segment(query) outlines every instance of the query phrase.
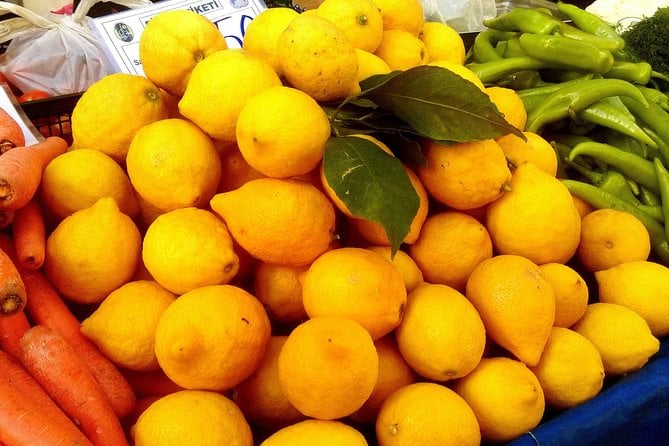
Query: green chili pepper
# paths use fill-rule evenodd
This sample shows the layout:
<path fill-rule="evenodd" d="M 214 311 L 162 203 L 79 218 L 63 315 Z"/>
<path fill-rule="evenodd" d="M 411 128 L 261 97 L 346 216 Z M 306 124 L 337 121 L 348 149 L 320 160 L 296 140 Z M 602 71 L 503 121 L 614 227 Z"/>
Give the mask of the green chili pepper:
<path fill-rule="evenodd" d="M 616 78 L 643 85 L 645 85 L 650 81 L 652 70 L 652 68 L 650 64 L 646 62 L 633 62 L 616 60 L 608 71 L 602 74 L 606 78 Z"/>
<path fill-rule="evenodd" d="M 563 183 L 573 195 L 577 196 L 587 202 L 596 209 L 609 208 L 622 210 L 631 214 L 638 218 L 648 231 L 650 236 L 652 249 L 657 256 L 664 264 L 669 265 L 669 244 L 664 225 L 654 218 L 633 205 L 628 203 L 612 194 L 586 182 L 569 179 L 561 179 Z"/>
<path fill-rule="evenodd" d="M 562 83 L 553 83 L 536 87 L 517 90 L 515 90 L 523 102 L 527 111 L 534 108 L 549 96 L 548 95 L 568 85 L 592 78 L 594 73 L 587 73 L 581 77 Z"/>
<path fill-rule="evenodd" d="M 524 89 L 539 87 L 546 84 L 541 77 L 541 74 L 535 70 L 522 70 L 524 71 L 519 71 L 497 81 L 495 84 L 499 86 L 510 88 L 516 91 Z"/>
<path fill-rule="evenodd" d="M 623 110 L 610 102 L 607 97 L 593 103 L 574 114 L 580 120 L 615 130 L 631 137 L 646 145 L 653 147 L 658 147 L 654 140 L 650 138 L 628 113 L 628 109 Z"/>
<path fill-rule="evenodd" d="M 533 70 L 537 70 L 549 67 L 546 62 L 530 57 L 516 57 L 512 58 L 504 58 L 500 60 L 496 60 L 480 63 L 470 63 L 465 66 L 475 73 L 484 84 L 490 84 L 506 77 L 520 71 Z"/>
<path fill-rule="evenodd" d="M 538 132 L 547 124 L 561 120 L 569 116 L 570 112 L 576 113 L 593 103 L 603 98 L 611 96 L 624 96 L 639 102 L 642 106 L 648 103 L 642 93 L 630 83 L 619 79 L 591 79 L 567 85 L 552 93 L 537 107 L 529 112 L 525 130 L 534 132 Z M 625 105 L 629 107 L 626 101 Z"/>
<path fill-rule="evenodd" d="M 620 46 L 620 50 L 624 49 L 625 42 L 623 38 L 619 35 L 613 26 L 597 15 L 590 12 L 573 4 L 557 1 L 557 10 L 571 20 L 578 29 L 596 36 L 609 38 L 618 41 Z"/>
<path fill-rule="evenodd" d="M 561 22 L 559 30 L 559 34 L 565 37 L 573 39 L 587 42 L 599 48 L 613 53 L 622 49 L 623 45 L 620 40 L 607 37 L 598 36 L 584 31 L 566 22 Z"/>
<path fill-rule="evenodd" d="M 550 34 L 558 30 L 560 26 L 560 20 L 537 9 L 521 7 L 517 7 L 495 17 L 483 20 L 483 25 L 489 28 L 504 31 L 512 31 L 528 33 L 546 34 Z"/>
<path fill-rule="evenodd" d="M 659 185 L 660 191 L 661 207 L 666 221 L 669 221 L 669 172 L 659 158 L 655 158 L 654 161 L 655 171 Z M 665 235 L 669 240 L 669 223 L 665 227 Z"/>
<path fill-rule="evenodd" d="M 657 88 L 653 88 L 645 86 L 638 85 L 637 88 L 643 93 L 647 100 L 656 104 L 663 108 L 665 111 L 669 111 L 669 96 L 665 93 Z"/>
<path fill-rule="evenodd" d="M 607 129 L 604 133 L 604 142 L 620 149 L 621 150 L 628 152 L 640 157 L 648 159 L 648 148 L 645 144 L 641 143 L 636 139 L 611 129 Z"/>
<path fill-rule="evenodd" d="M 580 143 L 573 147 L 569 156 L 570 160 L 577 156 L 588 156 L 605 163 L 609 166 L 619 170 L 623 175 L 657 193 L 659 192 L 659 187 L 653 162 L 624 151 L 607 144 L 593 141 Z"/>
<path fill-rule="evenodd" d="M 598 73 L 604 73 L 610 70 L 614 62 L 611 51 L 603 50 L 585 41 L 581 41 L 558 35 L 547 35 L 524 33 L 519 36 L 520 47 L 527 55 L 546 62 L 554 66 L 561 67 L 572 70 L 579 70 Z"/>
<path fill-rule="evenodd" d="M 504 58 L 519 57 L 524 57 L 529 55 L 520 47 L 520 42 L 518 36 L 516 36 L 507 40 L 504 50 L 503 56 Z"/>
<path fill-rule="evenodd" d="M 661 206 L 662 202 L 658 194 L 652 192 L 647 188 L 643 186 L 639 186 L 639 194 L 638 194 L 640 202 L 645 205 L 654 206 Z"/>
<path fill-rule="evenodd" d="M 624 97 L 621 98 L 624 104 L 635 116 L 640 121 L 648 126 L 653 133 L 645 131 L 652 137 L 654 133 L 660 141 L 656 141 L 662 158 L 665 163 L 669 163 L 669 113 L 660 106 L 651 100 L 646 101 L 646 106 Z M 646 89 L 639 90 L 645 98 L 644 93 L 648 94 Z"/>
<path fill-rule="evenodd" d="M 492 29 L 487 29 L 477 34 L 472 45 L 472 53 L 474 60 L 478 63 L 502 59 L 502 55 L 497 52 L 496 47 L 499 42 L 508 40 L 518 34 L 514 32 L 509 32 Z"/>

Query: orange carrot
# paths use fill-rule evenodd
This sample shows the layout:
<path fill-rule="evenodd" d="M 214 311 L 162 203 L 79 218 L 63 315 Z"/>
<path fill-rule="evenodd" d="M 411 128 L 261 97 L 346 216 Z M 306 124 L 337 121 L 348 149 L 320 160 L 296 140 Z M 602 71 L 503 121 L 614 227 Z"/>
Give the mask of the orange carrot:
<path fill-rule="evenodd" d="M 67 434 L 67 438 L 73 439 L 79 442 L 78 444 L 87 445 L 91 444 L 82 432 L 51 398 L 44 389 L 32 376 L 18 360 L 13 358 L 5 352 L 0 351 L 0 370 L 2 370 L 2 374 L 0 379 L 15 387 L 20 393 L 31 399 L 38 408 L 38 410 L 42 412 L 50 419 L 56 421 L 61 428 L 61 435 Z M 43 440 L 55 441 L 57 439 L 50 435 Z M 16 424 L 23 424 L 21 421 Z"/>
<path fill-rule="evenodd" d="M 8 150 L 18 146 L 25 146 L 25 136 L 18 122 L 4 109 L 0 107 L 0 153 L 3 153 Z"/>
<path fill-rule="evenodd" d="M 0 229 L 5 229 L 11 227 L 14 221 L 15 217 L 15 210 L 0 210 Z"/>
<path fill-rule="evenodd" d="M 8 316 L 16 313 L 22 310 L 26 304 L 27 298 L 25 286 L 17 268 L 14 262 L 5 250 L 0 249 L 0 317 Z"/>
<path fill-rule="evenodd" d="M 82 358 L 60 333 L 44 325 L 34 325 L 21 338 L 22 364 L 65 413 L 78 422 L 81 430 L 94 445 L 106 446 L 129 445 L 119 419 L 116 415 L 107 398 Z"/>
<path fill-rule="evenodd" d="M 30 323 L 26 316 L 25 312 L 22 310 L 10 316 L 0 317 L 0 349 L 16 359 L 20 358 L 20 347 L 19 340 L 25 331 L 30 328 Z"/>
<path fill-rule="evenodd" d="M 132 389 L 128 382 L 118 369 L 98 348 L 93 342 L 82 334 L 80 330 L 80 323 L 41 269 L 35 270 L 28 270 L 22 269 L 22 275 L 29 296 L 26 311 L 35 324 L 41 324 L 52 328 L 60 333 L 75 348 L 91 371 L 108 398 L 118 417 L 124 417 L 132 412 L 136 399 Z"/>
<path fill-rule="evenodd" d="M 33 197 L 39 186 L 44 168 L 55 157 L 67 151 L 68 144 L 63 138 L 56 136 L 51 136 L 29 147 L 16 147 L 0 155 L 0 210 L 12 209 L 16 210 L 24 206 Z"/>
<path fill-rule="evenodd" d="M 163 396 L 177 391 L 184 390 L 184 388 L 176 384 L 166 375 L 162 369 L 150 371 L 138 371 L 123 369 L 121 371 L 132 387 L 137 397 L 156 396 Z"/>
<path fill-rule="evenodd" d="M 12 226 L 14 245 L 18 261 L 20 265 L 28 269 L 36 269 L 42 266 L 45 256 L 46 234 L 46 230 L 44 217 L 41 206 L 36 197 L 33 197 L 27 204 L 15 211 L 15 217 Z"/>

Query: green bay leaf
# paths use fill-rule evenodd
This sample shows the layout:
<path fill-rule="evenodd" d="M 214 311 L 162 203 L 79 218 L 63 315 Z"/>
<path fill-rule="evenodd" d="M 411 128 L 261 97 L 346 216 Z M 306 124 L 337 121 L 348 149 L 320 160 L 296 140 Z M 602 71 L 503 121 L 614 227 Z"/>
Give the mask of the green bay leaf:
<path fill-rule="evenodd" d="M 411 223 L 419 208 L 419 198 L 400 160 L 385 152 L 372 142 L 358 136 L 332 136 L 326 146 L 323 159 L 324 173 L 327 182 L 339 198 L 348 208 L 354 216 L 366 219 L 381 224 L 385 230 L 391 245 L 391 252 L 396 252 L 409 231 Z"/>

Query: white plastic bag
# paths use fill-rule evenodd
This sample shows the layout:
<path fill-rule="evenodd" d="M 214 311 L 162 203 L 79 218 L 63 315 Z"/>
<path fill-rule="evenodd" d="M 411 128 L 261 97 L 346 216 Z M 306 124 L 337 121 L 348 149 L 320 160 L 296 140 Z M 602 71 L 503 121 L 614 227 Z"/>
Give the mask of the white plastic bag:
<path fill-rule="evenodd" d="M 23 91 L 42 90 L 54 96 L 85 91 L 90 85 L 114 70 L 104 54 L 99 42 L 87 25 L 87 14 L 91 7 L 100 0 L 82 0 L 71 15 L 50 14 L 43 16 L 25 8 L 8 2 L 0 1 L 0 13 L 12 13 L 18 16 L 0 22 L 0 42 L 10 42 L 0 60 L 0 69 L 10 82 Z M 152 4 L 150 0 L 113 0 L 114 3 L 131 8 L 142 7 Z"/>
<path fill-rule="evenodd" d="M 494 17 L 496 14 L 496 0 L 421 0 L 426 20 L 444 22 L 459 32 L 472 32 L 484 30 L 483 20 Z"/>

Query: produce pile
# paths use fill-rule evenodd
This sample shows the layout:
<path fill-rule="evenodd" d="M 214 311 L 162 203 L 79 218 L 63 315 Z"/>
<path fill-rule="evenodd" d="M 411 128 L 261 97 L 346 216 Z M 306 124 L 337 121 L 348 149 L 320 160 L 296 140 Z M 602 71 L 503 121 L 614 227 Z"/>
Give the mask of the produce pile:
<path fill-rule="evenodd" d="M 626 60 L 624 40 L 596 16 L 559 2 L 556 11 L 517 8 L 489 21 L 468 52 L 460 35 L 443 22 L 425 22 L 419 0 L 326 0 L 306 12 L 279 6 L 262 11 L 248 26 L 242 49 L 230 49 L 214 24 L 190 10 L 163 12 L 151 19 L 141 36 L 139 53 L 145 75 L 108 74 L 83 93 L 71 114 L 72 145 L 57 136 L 24 148 L 9 117 L 0 116 L 5 141 L 0 159 L 0 270 L 4 275 L 0 306 L 0 360 L 3 368 L 0 443 L 7 446 L 47 444 L 107 445 L 255 445 L 472 445 L 508 442 L 539 426 L 549 414 L 567 410 L 595 398 L 608 384 L 647 365 L 669 333 L 669 245 L 668 114 L 665 94 L 655 81 L 664 77 L 645 62 Z"/>

